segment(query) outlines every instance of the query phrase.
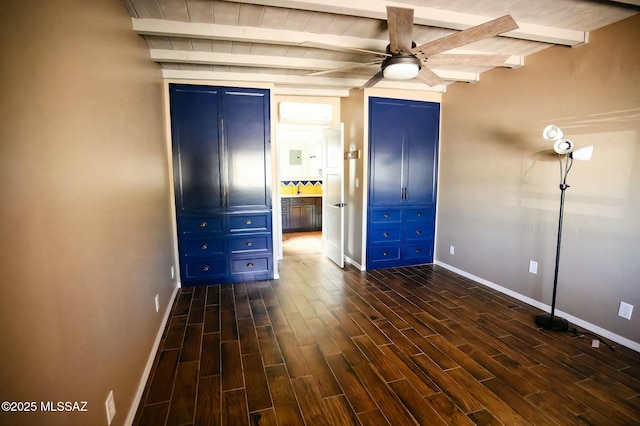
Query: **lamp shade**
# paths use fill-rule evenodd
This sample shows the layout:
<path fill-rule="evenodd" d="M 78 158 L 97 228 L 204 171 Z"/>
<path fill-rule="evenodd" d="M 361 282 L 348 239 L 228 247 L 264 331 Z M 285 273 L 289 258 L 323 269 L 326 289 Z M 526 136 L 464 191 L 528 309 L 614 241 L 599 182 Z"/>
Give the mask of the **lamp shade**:
<path fill-rule="evenodd" d="M 553 141 L 561 140 L 564 136 L 563 132 L 558 126 L 554 125 L 549 125 L 544 128 L 543 132 L 543 136 L 545 140 L 550 140 L 548 141 L 555 140 Z"/>
<path fill-rule="evenodd" d="M 581 148 L 576 150 L 571 153 L 571 157 L 576 160 L 585 161 L 590 161 L 593 151 L 593 146 L 586 146 L 588 147 Z"/>
<path fill-rule="evenodd" d="M 574 148 L 574 144 L 571 140 L 567 139 L 560 139 L 554 143 L 554 151 L 559 154 L 568 154 L 572 152 Z"/>

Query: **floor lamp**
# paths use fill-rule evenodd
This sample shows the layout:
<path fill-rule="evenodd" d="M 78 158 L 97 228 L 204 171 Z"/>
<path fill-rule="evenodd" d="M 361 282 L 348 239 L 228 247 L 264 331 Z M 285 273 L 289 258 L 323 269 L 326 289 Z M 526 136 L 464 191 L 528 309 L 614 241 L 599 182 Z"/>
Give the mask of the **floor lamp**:
<path fill-rule="evenodd" d="M 564 331 L 568 330 L 568 320 L 555 316 L 556 295 L 557 288 L 560 256 L 564 208 L 565 192 L 569 186 L 566 182 L 567 176 L 575 160 L 590 161 L 593 150 L 593 146 L 582 148 L 574 151 L 574 146 L 573 142 L 565 138 L 561 129 L 554 125 L 548 125 L 543 131 L 543 136 L 545 140 L 554 141 L 554 150 L 557 154 L 560 165 L 560 183 L 559 187 L 561 192 L 555 266 L 551 310 L 550 314 L 543 314 L 536 316 L 535 320 L 536 324 L 546 329 L 557 331 Z"/>

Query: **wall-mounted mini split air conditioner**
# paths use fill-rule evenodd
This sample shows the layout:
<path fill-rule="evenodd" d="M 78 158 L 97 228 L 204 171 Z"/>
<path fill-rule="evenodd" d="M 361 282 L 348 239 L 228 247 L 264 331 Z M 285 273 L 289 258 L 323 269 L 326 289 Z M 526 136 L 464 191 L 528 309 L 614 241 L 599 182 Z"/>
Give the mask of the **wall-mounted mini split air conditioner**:
<path fill-rule="evenodd" d="M 280 123 L 302 124 L 330 124 L 332 120 L 332 105 L 328 104 L 305 103 L 291 102 L 280 102 L 279 107 L 279 119 Z"/>

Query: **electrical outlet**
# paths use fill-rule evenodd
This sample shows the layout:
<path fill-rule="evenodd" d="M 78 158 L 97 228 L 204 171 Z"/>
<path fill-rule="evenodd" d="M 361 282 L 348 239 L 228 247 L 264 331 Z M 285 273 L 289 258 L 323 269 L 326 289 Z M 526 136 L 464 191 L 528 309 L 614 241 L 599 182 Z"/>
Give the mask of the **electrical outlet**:
<path fill-rule="evenodd" d="M 154 299 L 155 303 L 155 308 L 156 312 L 159 312 L 159 298 L 158 294 L 156 294 Z"/>
<path fill-rule="evenodd" d="M 174 279 L 175 277 L 175 267 L 173 266 L 171 266 L 170 271 L 171 275 L 171 279 Z"/>
<path fill-rule="evenodd" d="M 110 425 L 111 424 L 116 413 L 116 411 L 115 402 L 114 397 L 112 389 L 109 393 L 107 398 L 105 402 L 108 425 Z"/>
<path fill-rule="evenodd" d="M 633 305 L 627 303 L 621 300 L 618 313 L 619 316 L 629 320 L 631 319 L 631 317 L 633 309 Z"/>
<path fill-rule="evenodd" d="M 456 254 L 455 253 L 455 247 L 452 245 L 450 245 L 449 252 L 452 255 Z"/>
<path fill-rule="evenodd" d="M 536 261 L 530 260 L 529 271 L 529 272 L 533 274 L 537 274 L 538 263 Z"/>

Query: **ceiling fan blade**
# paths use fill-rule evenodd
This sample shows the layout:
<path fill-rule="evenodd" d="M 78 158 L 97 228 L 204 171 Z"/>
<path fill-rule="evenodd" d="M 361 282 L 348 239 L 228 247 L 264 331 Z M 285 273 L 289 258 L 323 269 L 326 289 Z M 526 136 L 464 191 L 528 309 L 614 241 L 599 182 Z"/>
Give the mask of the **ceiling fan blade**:
<path fill-rule="evenodd" d="M 490 37 L 519 28 L 517 24 L 509 14 L 494 20 L 481 24 L 424 44 L 416 47 L 410 51 L 421 60 L 436 54 Z"/>
<path fill-rule="evenodd" d="M 510 58 L 510 55 L 492 54 L 437 54 L 429 57 L 426 61 L 429 65 L 449 65 L 472 66 L 481 66 L 494 67 L 505 66 L 505 62 Z"/>
<path fill-rule="evenodd" d="M 346 52 L 355 52 L 363 54 L 372 55 L 383 57 L 393 56 L 384 52 L 365 49 L 355 47 L 343 46 L 322 43 L 316 42 L 305 42 L 300 44 L 300 46 L 315 48 L 337 51 Z"/>
<path fill-rule="evenodd" d="M 376 74 L 363 85 L 360 89 L 363 89 L 368 88 L 373 86 L 383 79 L 384 78 L 382 70 L 381 70 Z"/>
<path fill-rule="evenodd" d="M 332 73 L 345 71 L 357 68 L 381 64 L 384 60 L 379 60 L 374 62 L 355 64 L 351 65 L 332 69 L 328 70 L 320 71 L 307 74 L 309 76 L 314 76 L 327 74 Z"/>
<path fill-rule="evenodd" d="M 414 10 L 412 9 L 387 6 L 387 19 L 390 44 L 390 49 L 392 53 L 407 53 L 411 51 L 412 45 L 412 36 L 413 28 Z"/>
<path fill-rule="evenodd" d="M 431 87 L 438 85 L 443 83 L 443 79 L 441 78 L 434 72 L 424 65 L 422 65 L 420 70 L 416 78 Z"/>

